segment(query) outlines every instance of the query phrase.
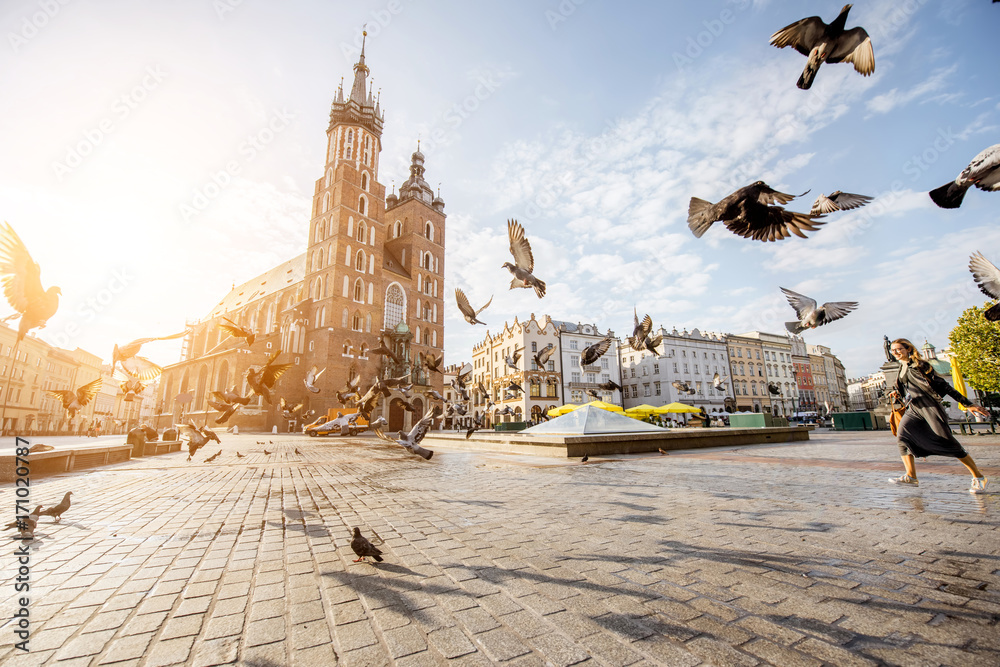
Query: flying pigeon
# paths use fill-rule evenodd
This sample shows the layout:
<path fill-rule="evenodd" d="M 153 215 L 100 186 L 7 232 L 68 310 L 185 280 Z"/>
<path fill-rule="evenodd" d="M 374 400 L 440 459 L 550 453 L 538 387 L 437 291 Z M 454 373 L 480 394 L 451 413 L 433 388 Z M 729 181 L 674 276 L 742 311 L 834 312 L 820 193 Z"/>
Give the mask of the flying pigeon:
<path fill-rule="evenodd" d="M 670 384 L 679 391 L 678 392 L 692 395 L 696 393 L 696 390 L 690 387 L 686 381 L 674 381 Z"/>
<path fill-rule="evenodd" d="M 808 58 L 806 66 L 797 83 L 798 88 L 805 90 L 810 88 L 821 64 L 825 62 L 831 63 L 848 62 L 853 64 L 856 71 L 864 76 L 869 76 L 874 72 L 875 66 L 874 54 L 868 33 L 859 26 L 845 31 L 846 20 L 852 5 L 847 3 L 842 9 L 838 17 L 828 26 L 817 16 L 805 18 L 787 26 L 771 36 L 770 43 L 779 48 L 790 46 Z"/>
<path fill-rule="evenodd" d="M 112 374 L 113 379 L 119 383 L 119 388 L 124 395 L 122 400 L 128 402 L 134 401 L 146 388 L 140 379 L 129 375 L 122 371 L 115 369 Z"/>
<path fill-rule="evenodd" d="M 238 404 L 234 404 L 224 403 L 212 400 L 208 400 L 207 402 L 210 407 L 220 412 L 220 414 L 215 421 L 216 424 L 223 424 L 239 409 L 240 405 Z"/>
<path fill-rule="evenodd" d="M 247 397 L 241 396 L 237 390 L 235 385 L 231 391 L 213 391 L 212 394 L 218 402 L 231 404 L 248 405 L 252 398 L 248 396 Z"/>
<path fill-rule="evenodd" d="M 71 505 L 70 496 L 74 493 L 70 491 L 65 493 L 63 499 L 57 504 L 41 511 L 39 516 L 52 516 L 57 524 L 61 519 L 61 515 L 69 509 Z"/>
<path fill-rule="evenodd" d="M 435 390 L 430 390 L 425 392 L 424 391 L 424 395 L 433 399 L 437 401 L 445 401 L 444 397 L 438 392 Z"/>
<path fill-rule="evenodd" d="M 959 208 L 969 187 L 974 185 L 985 191 L 995 191 L 1000 190 L 1000 143 L 987 148 L 974 157 L 970 163 L 959 175 L 955 180 L 929 192 L 929 195 L 938 206 L 944 208 Z"/>
<path fill-rule="evenodd" d="M 49 319 L 54 315 L 58 307 L 60 288 L 54 286 L 44 289 L 40 280 L 40 267 L 32 258 L 26 247 L 10 225 L 5 221 L 0 229 L 0 271 L 5 295 L 9 303 L 21 316 L 18 328 L 17 342 L 20 342 L 31 329 L 44 327 Z"/>
<path fill-rule="evenodd" d="M 740 236 L 764 242 L 783 240 L 793 234 L 806 239 L 804 231 L 814 231 L 826 222 L 816 221 L 816 216 L 788 211 L 774 203 L 786 204 L 798 196 L 779 192 L 771 188 L 762 181 L 758 181 L 739 189 L 716 204 L 694 197 L 690 200 L 688 222 L 689 228 L 698 239 L 708 230 L 715 221 L 722 221 L 729 230 Z"/>
<path fill-rule="evenodd" d="M 488 302 L 478 310 L 473 309 L 465 293 L 460 289 L 456 288 L 455 292 L 458 307 L 466 321 L 470 324 L 487 324 L 477 319 L 478 314 L 487 308 L 492 303 L 492 295 Z"/>
<path fill-rule="evenodd" d="M 581 367 L 590 365 L 594 363 L 607 352 L 614 337 L 609 335 L 602 340 L 592 345 L 588 346 L 582 351 L 580 361 Z"/>
<path fill-rule="evenodd" d="M 380 338 L 378 347 L 369 350 L 369 354 L 375 354 L 388 357 L 398 364 L 401 360 L 399 358 L 385 343 L 384 338 Z"/>
<path fill-rule="evenodd" d="M 280 353 L 280 350 L 273 353 L 264 365 L 259 368 L 251 367 L 247 369 L 246 374 L 247 383 L 256 395 L 263 396 L 266 402 L 271 403 L 271 394 L 270 390 L 281 376 L 290 368 L 295 364 L 289 363 L 275 365 L 274 362 Z"/>
<path fill-rule="evenodd" d="M 152 337 L 136 339 L 129 343 L 121 346 L 115 344 L 113 351 L 113 367 L 120 363 L 128 370 L 124 363 L 129 360 L 134 359 L 144 344 L 151 342 L 163 340 L 171 340 L 183 337 L 191 331 L 189 329 L 179 333 L 160 337 Z M 147 381 L 154 379 L 155 377 L 141 377 L 140 379 Z M 129 365 L 134 368 L 134 364 Z"/>
<path fill-rule="evenodd" d="M 600 400 L 600 395 L 593 389 L 587 389 L 587 394 L 596 400 Z"/>
<path fill-rule="evenodd" d="M 644 348 L 644 340 L 648 337 L 652 330 L 652 322 L 651 318 L 647 313 L 641 322 L 635 310 L 634 311 L 634 327 L 633 334 L 629 339 L 630 346 L 633 350 L 640 351 Z"/>
<path fill-rule="evenodd" d="M 506 405 L 503 409 L 497 411 L 496 413 L 498 416 L 505 415 L 513 415 L 514 411 L 510 405 Z"/>
<path fill-rule="evenodd" d="M 236 338 L 241 338 L 245 340 L 248 347 L 252 346 L 255 340 L 256 333 L 228 319 L 229 318 L 221 317 L 226 322 L 216 325 L 221 329 Z"/>
<path fill-rule="evenodd" d="M 221 449 L 220 450 L 211 456 L 205 459 L 205 463 L 212 462 L 220 456 L 222 452 Z"/>
<path fill-rule="evenodd" d="M 362 536 L 359 528 L 354 526 L 353 533 L 353 537 L 351 541 L 351 548 L 358 557 L 352 562 L 362 562 L 366 557 L 370 557 L 379 562 L 383 562 L 382 551 L 373 545 L 369 540 Z"/>
<path fill-rule="evenodd" d="M 979 251 L 971 255 L 969 267 L 980 290 L 992 299 L 1000 299 L 1000 270 L 983 256 Z M 985 311 L 984 316 L 988 321 L 1000 321 L 1000 302 Z"/>
<path fill-rule="evenodd" d="M 658 356 L 659 352 L 657 349 L 662 342 L 663 337 L 662 333 L 655 336 L 647 335 L 641 343 L 641 348 L 649 351 L 653 354 Z"/>
<path fill-rule="evenodd" d="M 861 207 L 873 200 L 873 197 L 857 194 L 845 193 L 838 190 L 827 196 L 821 193 L 814 202 L 810 211 L 810 215 L 815 216 L 819 216 L 836 211 L 850 210 Z"/>
<path fill-rule="evenodd" d="M 549 343 L 541 350 L 533 356 L 539 370 L 544 370 L 545 365 L 556 349 L 554 343 Z"/>
<path fill-rule="evenodd" d="M 772 382 L 768 382 L 767 387 L 770 394 L 777 395 L 781 395 L 781 389 L 777 384 Z"/>
<path fill-rule="evenodd" d="M 485 427 L 484 422 L 484 415 L 477 412 L 474 414 L 472 426 L 466 431 L 465 439 L 469 439 L 474 432 L 482 429 Z"/>
<path fill-rule="evenodd" d="M 423 361 L 424 365 L 428 370 L 433 372 L 442 373 L 442 371 L 440 367 L 444 358 L 443 354 L 435 358 L 433 355 L 428 355 L 423 357 Z"/>
<path fill-rule="evenodd" d="M 186 424 L 182 424 L 177 427 L 180 432 L 181 439 L 187 439 L 189 455 L 186 461 L 191 461 L 195 453 L 209 442 L 213 440 L 221 445 L 221 441 L 213 431 L 203 426 L 198 428 L 191 420 Z"/>
<path fill-rule="evenodd" d="M 622 391 L 622 386 L 612 381 L 608 381 L 600 384 L 598 386 L 600 389 L 608 391 Z"/>
<path fill-rule="evenodd" d="M 513 355 L 508 355 L 504 358 L 506 365 L 515 371 L 519 371 L 518 365 L 517 365 L 522 355 L 521 353 L 523 348 L 513 350 Z"/>
<path fill-rule="evenodd" d="M 282 396 L 279 400 L 279 408 L 284 418 L 288 419 L 292 419 L 295 413 L 299 411 L 304 405 L 303 403 L 299 403 L 293 406 L 286 401 Z"/>
<path fill-rule="evenodd" d="M 441 414 L 441 407 L 435 405 L 413 427 L 407 435 L 400 431 L 398 439 L 394 439 L 386 435 L 379 429 L 374 429 L 375 436 L 385 441 L 397 443 L 410 452 L 428 460 L 433 456 L 434 452 L 421 447 L 419 443 L 423 440 L 434 419 Z"/>
<path fill-rule="evenodd" d="M 544 297 L 546 289 L 545 283 L 537 278 L 532 273 L 534 266 L 534 261 L 530 245 L 524 234 L 523 227 L 515 220 L 508 220 L 508 233 L 510 245 L 510 251 L 516 263 L 505 262 L 501 267 L 507 269 L 514 276 L 510 284 L 510 289 L 521 288 L 533 288 L 539 298 Z"/>
<path fill-rule="evenodd" d="M 373 429 L 388 425 L 388 421 L 386 420 L 384 416 L 381 415 L 369 424 L 369 428 Z"/>
<path fill-rule="evenodd" d="M 786 329 L 792 333 L 797 334 L 807 329 L 815 328 L 843 317 L 858 306 L 858 302 L 828 302 L 817 308 L 817 302 L 813 299 L 784 288 L 780 288 L 790 304 L 795 309 L 799 322 L 785 322 Z"/>
<path fill-rule="evenodd" d="M 87 405 L 90 401 L 99 391 L 102 385 L 102 378 L 97 378 L 91 382 L 78 388 L 74 391 L 70 390 L 48 390 L 46 393 L 50 396 L 60 399 L 64 407 L 69 413 L 71 419 L 75 417 L 77 412 Z"/>
<path fill-rule="evenodd" d="M 314 385 L 316 382 L 326 369 L 319 370 L 315 365 L 307 372 L 304 383 L 308 391 L 312 393 L 320 393 L 320 388 Z"/>
<path fill-rule="evenodd" d="M 20 534 L 20 539 L 34 539 L 34 531 L 38 523 L 43 506 L 39 504 L 33 512 L 26 517 L 16 519 L 4 527 L 4 529 L 17 528 Z"/>
<path fill-rule="evenodd" d="M 719 373 L 715 372 L 713 379 L 713 387 L 716 391 L 725 392 L 727 388 L 726 385 L 725 379 L 721 377 Z"/>

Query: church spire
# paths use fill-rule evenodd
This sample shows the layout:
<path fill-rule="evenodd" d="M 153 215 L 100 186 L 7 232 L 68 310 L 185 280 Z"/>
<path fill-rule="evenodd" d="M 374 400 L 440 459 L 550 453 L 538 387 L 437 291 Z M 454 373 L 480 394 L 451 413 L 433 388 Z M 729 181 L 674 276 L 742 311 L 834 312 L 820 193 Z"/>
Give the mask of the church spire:
<path fill-rule="evenodd" d="M 365 56 L 364 51 L 367 32 L 363 30 L 363 43 L 359 60 L 354 67 L 355 77 L 350 98 L 350 100 L 356 101 L 360 105 L 365 106 L 367 101 L 366 80 L 369 70 L 365 63 Z"/>

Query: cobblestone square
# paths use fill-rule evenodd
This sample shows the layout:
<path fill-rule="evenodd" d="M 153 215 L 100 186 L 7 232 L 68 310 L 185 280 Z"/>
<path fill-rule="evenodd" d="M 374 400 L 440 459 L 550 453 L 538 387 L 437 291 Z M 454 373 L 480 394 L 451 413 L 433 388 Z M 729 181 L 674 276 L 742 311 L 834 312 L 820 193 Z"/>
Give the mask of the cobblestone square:
<path fill-rule="evenodd" d="M 589 461 L 440 450 L 427 462 L 371 437 L 315 439 L 264 435 L 270 455 L 264 455 L 259 435 L 223 436 L 222 457 L 206 465 L 217 446 L 206 447 L 190 464 L 181 452 L 31 481 L 31 503 L 53 503 L 71 489 L 74 505 L 59 524 L 43 517 L 31 547 L 30 654 L 13 648 L 15 541 L 9 537 L 3 564 L 1 664 L 22 665 L 455 665 L 1000 665 L 1000 495 L 970 495 L 968 475 L 959 463 L 940 458 L 918 463 L 920 488 L 897 488 L 886 481 L 902 471 L 895 442 L 888 433 L 817 431 L 807 443 L 594 458 Z M 1000 437 L 959 437 L 988 476 L 1000 477 Z M 382 542 L 383 564 L 355 563 L 349 544 L 353 527 Z"/>

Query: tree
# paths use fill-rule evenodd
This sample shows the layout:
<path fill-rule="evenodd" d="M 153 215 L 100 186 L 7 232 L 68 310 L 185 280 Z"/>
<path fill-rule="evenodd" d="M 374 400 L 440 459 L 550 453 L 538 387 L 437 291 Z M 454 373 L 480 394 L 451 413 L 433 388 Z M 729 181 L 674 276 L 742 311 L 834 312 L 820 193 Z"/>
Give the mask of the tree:
<path fill-rule="evenodd" d="M 983 312 L 994 304 L 988 302 L 983 308 L 971 307 L 963 312 L 954 328 L 949 335 L 951 354 L 957 361 L 959 369 L 967 384 L 983 392 L 1000 392 L 1000 322 L 991 322 L 985 319 Z"/>

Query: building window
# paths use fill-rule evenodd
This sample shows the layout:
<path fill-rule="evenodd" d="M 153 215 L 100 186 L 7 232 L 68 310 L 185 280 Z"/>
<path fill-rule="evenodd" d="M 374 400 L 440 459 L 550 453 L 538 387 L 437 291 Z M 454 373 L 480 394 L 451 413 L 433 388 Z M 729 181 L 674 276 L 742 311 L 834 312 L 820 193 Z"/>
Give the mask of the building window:
<path fill-rule="evenodd" d="M 362 195 L 359 199 L 358 208 L 358 212 L 362 215 L 367 215 L 367 199 Z"/>
<path fill-rule="evenodd" d="M 355 302 L 363 302 L 364 298 L 364 283 L 360 278 L 355 282 L 354 289 L 354 298 L 353 296 Z"/>
<path fill-rule="evenodd" d="M 578 341 L 574 339 L 570 341 L 570 350 L 574 350 L 578 349 Z"/>
<path fill-rule="evenodd" d="M 432 223 L 428 221 L 425 226 L 425 237 L 429 240 L 434 241 L 434 231 Z"/>
<path fill-rule="evenodd" d="M 579 383 L 581 380 L 581 376 L 580 372 L 572 372 L 571 375 L 571 382 L 575 383 Z"/>
<path fill-rule="evenodd" d="M 531 344 L 531 351 L 532 353 L 536 353 L 537 351 L 537 342 L 533 341 Z"/>
<path fill-rule="evenodd" d="M 363 250 L 359 250 L 356 255 L 355 266 L 354 268 L 358 271 L 363 272 L 366 270 L 366 255 Z M 359 227 L 359 234 L 361 233 Z"/>
<path fill-rule="evenodd" d="M 654 363 L 653 366 L 653 374 L 658 376 L 660 372 L 658 363 Z"/>
<path fill-rule="evenodd" d="M 659 382 L 655 382 L 654 385 L 655 395 L 660 397 L 661 393 L 661 383 Z"/>
<path fill-rule="evenodd" d="M 357 237 L 356 237 L 359 242 L 363 244 L 367 242 L 367 227 L 364 222 L 360 222 L 358 226 Z"/>
<path fill-rule="evenodd" d="M 678 368 L 678 364 L 677 362 L 673 362 L 672 365 L 672 369 L 674 374 L 676 374 L 679 372 Z"/>
<path fill-rule="evenodd" d="M 363 173 L 362 176 L 361 185 L 362 189 L 366 191 L 368 190 L 369 180 L 367 173 Z M 366 138 L 366 144 L 367 142 L 367 136 Z"/>

